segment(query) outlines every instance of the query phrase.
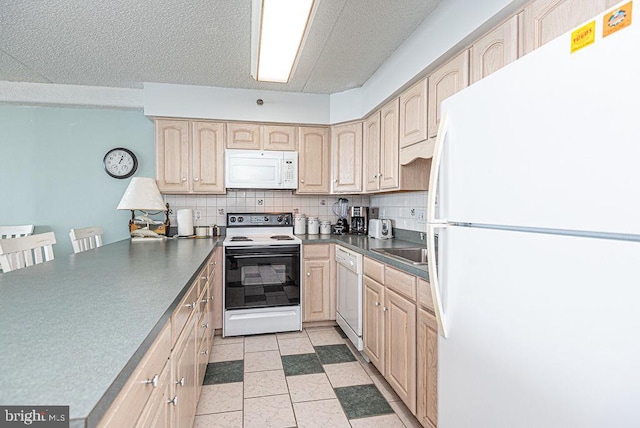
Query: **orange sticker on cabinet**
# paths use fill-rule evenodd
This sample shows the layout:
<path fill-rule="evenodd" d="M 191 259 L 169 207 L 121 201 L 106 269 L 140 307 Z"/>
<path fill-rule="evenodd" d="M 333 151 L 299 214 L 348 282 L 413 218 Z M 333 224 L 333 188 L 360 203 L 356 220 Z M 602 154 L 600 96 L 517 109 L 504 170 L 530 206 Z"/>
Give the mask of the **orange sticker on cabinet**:
<path fill-rule="evenodd" d="M 631 1 L 615 9 L 611 12 L 604 15 L 603 20 L 603 37 L 606 37 L 618 31 L 631 25 L 632 19 L 632 1 Z"/>
<path fill-rule="evenodd" d="M 595 21 L 591 21 L 585 25 L 575 30 L 571 34 L 571 53 L 583 48 L 595 42 Z"/>

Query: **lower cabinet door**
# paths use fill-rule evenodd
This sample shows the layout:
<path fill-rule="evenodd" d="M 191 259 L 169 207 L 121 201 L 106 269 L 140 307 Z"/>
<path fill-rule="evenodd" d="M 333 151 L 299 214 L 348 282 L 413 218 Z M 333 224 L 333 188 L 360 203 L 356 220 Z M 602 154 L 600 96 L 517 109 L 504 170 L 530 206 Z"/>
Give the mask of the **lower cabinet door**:
<path fill-rule="evenodd" d="M 303 322 L 330 320 L 331 315 L 330 294 L 330 260 L 305 260 L 303 263 Z"/>
<path fill-rule="evenodd" d="M 185 336 L 184 341 L 179 341 L 175 354 L 177 357 L 173 363 L 173 386 L 174 394 L 172 399 L 174 407 L 174 427 L 192 427 L 194 420 L 197 400 L 196 393 L 196 335 L 195 320 L 193 316 L 184 328 L 183 335 Z"/>
<path fill-rule="evenodd" d="M 364 351 L 372 363 L 384 377 L 385 373 L 384 342 L 385 337 L 384 314 L 382 309 L 384 304 L 384 288 L 381 284 L 364 275 L 363 282 L 364 287 L 363 306 L 363 333 Z"/>
<path fill-rule="evenodd" d="M 417 315 L 417 415 L 418 419 L 424 427 L 435 428 L 437 425 L 437 370 L 438 348 L 438 330 L 437 321 L 434 315 L 424 310 L 419 308 Z"/>
<path fill-rule="evenodd" d="M 383 310 L 385 314 L 385 339 L 386 363 L 385 378 L 412 413 L 416 414 L 416 304 L 386 288 L 385 293 L 385 306 Z"/>

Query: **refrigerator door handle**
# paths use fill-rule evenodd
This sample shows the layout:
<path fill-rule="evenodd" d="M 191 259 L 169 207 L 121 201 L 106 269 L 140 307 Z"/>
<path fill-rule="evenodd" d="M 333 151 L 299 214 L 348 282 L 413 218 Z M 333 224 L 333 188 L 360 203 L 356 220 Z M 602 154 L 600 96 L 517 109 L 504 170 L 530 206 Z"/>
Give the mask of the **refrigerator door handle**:
<path fill-rule="evenodd" d="M 449 226 L 446 224 L 427 224 L 427 255 L 429 270 L 429 276 L 432 299 L 437 320 L 438 321 L 439 333 L 442 337 L 447 338 L 447 321 L 443 306 L 442 297 L 442 291 L 438 276 L 438 270 L 436 252 L 436 236 L 435 232 L 437 228 L 445 228 Z"/>
<path fill-rule="evenodd" d="M 447 219 L 435 219 L 438 194 L 439 175 L 442 156 L 442 152 L 444 141 L 449 131 L 449 114 L 445 111 L 441 119 L 435 143 L 430 174 L 427 205 L 427 221 L 431 224 L 440 224 L 447 223 Z"/>

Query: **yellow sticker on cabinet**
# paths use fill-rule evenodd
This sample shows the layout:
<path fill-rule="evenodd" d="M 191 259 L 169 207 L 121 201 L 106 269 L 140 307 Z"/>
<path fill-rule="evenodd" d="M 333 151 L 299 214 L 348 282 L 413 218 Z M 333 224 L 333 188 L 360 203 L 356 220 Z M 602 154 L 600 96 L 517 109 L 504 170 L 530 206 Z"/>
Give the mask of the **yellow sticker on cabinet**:
<path fill-rule="evenodd" d="M 595 21 L 591 21 L 585 25 L 575 30 L 571 34 L 571 53 L 583 48 L 595 42 Z"/>
<path fill-rule="evenodd" d="M 615 9 L 611 12 L 604 15 L 603 20 L 603 37 L 606 37 L 618 31 L 631 25 L 632 19 L 632 6 L 633 2 L 631 1 Z"/>

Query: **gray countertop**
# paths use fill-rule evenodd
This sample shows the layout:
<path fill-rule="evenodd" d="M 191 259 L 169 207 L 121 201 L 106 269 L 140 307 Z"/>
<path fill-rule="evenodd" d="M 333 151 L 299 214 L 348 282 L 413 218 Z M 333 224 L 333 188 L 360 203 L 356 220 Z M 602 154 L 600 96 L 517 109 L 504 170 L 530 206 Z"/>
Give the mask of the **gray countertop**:
<path fill-rule="evenodd" d="M 428 267 L 425 265 L 413 265 L 409 263 L 405 263 L 394 258 L 389 257 L 371 250 L 375 248 L 394 248 L 426 246 L 426 244 L 418 244 L 414 242 L 397 239 L 389 239 L 383 240 L 370 238 L 364 235 L 295 235 L 302 239 L 303 244 L 332 243 L 338 244 L 367 256 L 415 275 L 429 281 Z"/>
<path fill-rule="evenodd" d="M 177 239 L 158 242 L 141 242 L 121 241 L 92 250 L 0 275 L 0 405 L 70 405 L 71 426 L 94 426 L 102 416 L 161 329 L 220 239 Z"/>

